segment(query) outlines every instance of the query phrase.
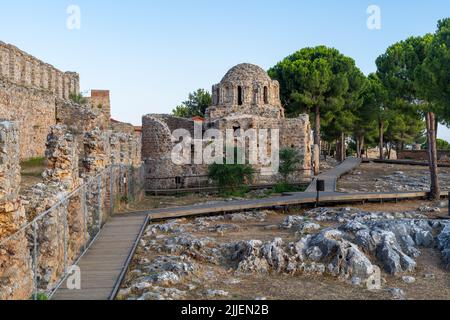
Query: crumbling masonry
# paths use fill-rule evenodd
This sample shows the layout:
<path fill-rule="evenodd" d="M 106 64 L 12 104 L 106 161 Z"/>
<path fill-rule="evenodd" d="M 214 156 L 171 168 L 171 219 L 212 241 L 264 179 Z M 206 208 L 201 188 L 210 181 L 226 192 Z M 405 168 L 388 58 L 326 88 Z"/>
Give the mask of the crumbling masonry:
<path fill-rule="evenodd" d="M 279 91 L 280 87 L 278 82 L 271 79 L 265 71 L 259 67 L 251 64 L 241 64 L 234 67 L 227 73 L 219 84 L 213 86 L 212 91 L 213 104 L 206 112 L 206 118 L 200 125 L 203 132 L 209 129 L 218 129 L 225 135 L 226 129 L 233 129 L 237 135 L 249 129 L 278 129 L 280 137 L 280 149 L 287 148 L 295 148 L 302 158 L 296 171 L 289 179 L 294 182 L 311 181 L 312 152 L 311 129 L 308 115 L 301 115 L 297 118 L 291 119 L 285 118 L 284 110 L 281 104 Z M 197 179 L 192 176 L 207 174 L 207 166 L 194 164 L 181 166 L 174 164 L 171 160 L 171 153 L 177 141 L 171 136 L 175 129 L 187 129 L 194 138 L 194 126 L 195 120 L 182 119 L 167 115 L 150 114 L 143 117 L 142 138 L 142 155 L 147 167 L 148 189 L 163 189 L 179 187 L 173 179 L 166 179 L 170 177 L 178 177 L 184 187 L 197 186 Z M 255 183 L 274 183 L 281 177 L 273 175 L 257 175 Z M 262 167 L 257 165 L 253 167 L 258 171 Z M 271 151 L 270 143 L 266 148 Z"/>
<path fill-rule="evenodd" d="M 111 120 L 109 91 L 93 90 L 89 98 L 72 101 L 69 96 L 79 93 L 79 76 L 75 73 L 63 73 L 12 46 L 0 43 L 0 299 L 28 299 L 36 292 L 48 293 L 52 290 L 94 237 L 115 208 L 121 205 L 123 199 L 128 200 L 142 195 L 142 189 L 130 184 L 143 184 L 141 177 L 141 139 L 132 125 Z M 46 157 L 46 168 L 42 175 L 42 182 L 20 192 L 20 160 L 34 157 Z"/>

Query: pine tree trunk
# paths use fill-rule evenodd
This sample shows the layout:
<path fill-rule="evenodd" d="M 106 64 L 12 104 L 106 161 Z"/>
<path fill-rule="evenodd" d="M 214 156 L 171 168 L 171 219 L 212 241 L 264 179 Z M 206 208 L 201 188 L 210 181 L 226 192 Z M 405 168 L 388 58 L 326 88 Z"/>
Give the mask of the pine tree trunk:
<path fill-rule="evenodd" d="M 360 152 L 361 158 L 363 158 L 363 156 L 365 145 L 365 136 L 363 135 L 361 139 Z"/>
<path fill-rule="evenodd" d="M 380 160 L 383 160 L 384 158 L 384 122 L 380 120 L 379 123 L 379 140 L 380 156 Z"/>
<path fill-rule="evenodd" d="M 431 180 L 430 191 L 430 200 L 440 200 L 440 189 L 438 175 L 437 151 L 436 132 L 436 124 L 437 126 L 435 115 L 433 112 L 429 112 L 426 117 L 427 123 L 428 148 L 429 157 L 430 175 Z"/>
<path fill-rule="evenodd" d="M 340 149 L 339 161 L 342 162 L 345 160 L 346 156 L 345 139 L 345 134 L 343 133 L 341 133 L 341 135 L 339 143 L 339 151 Z"/>
<path fill-rule="evenodd" d="M 356 138 L 356 152 L 357 158 L 361 158 L 360 140 L 360 138 L 358 135 Z"/>
<path fill-rule="evenodd" d="M 320 108 L 321 107 L 317 106 L 315 108 L 315 127 L 314 144 L 318 145 L 320 150 L 321 142 L 321 121 Z"/>

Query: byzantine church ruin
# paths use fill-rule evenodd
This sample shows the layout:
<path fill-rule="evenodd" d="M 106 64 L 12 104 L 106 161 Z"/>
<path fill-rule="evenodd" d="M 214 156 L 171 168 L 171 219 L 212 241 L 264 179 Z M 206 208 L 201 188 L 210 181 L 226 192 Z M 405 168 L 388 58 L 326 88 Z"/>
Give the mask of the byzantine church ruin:
<path fill-rule="evenodd" d="M 219 83 L 212 87 L 212 105 L 206 111 L 205 119 L 182 119 L 168 115 L 150 114 L 143 117 L 142 138 L 142 156 L 148 167 L 148 178 L 149 189 L 158 189 L 195 186 L 199 183 L 196 176 L 207 174 L 207 166 L 194 164 L 180 166 L 172 163 L 171 154 L 174 147 L 178 142 L 173 138 L 172 134 L 175 130 L 183 128 L 189 131 L 194 138 L 195 124 L 200 122 L 203 132 L 211 128 L 217 129 L 225 135 L 226 131 L 232 129 L 238 135 L 249 129 L 279 129 L 280 149 L 287 148 L 297 149 L 302 159 L 296 173 L 291 176 L 292 180 L 296 182 L 310 181 L 312 172 L 311 128 L 308 115 L 304 114 L 296 118 L 286 118 L 280 99 L 280 86 L 278 81 L 272 80 L 262 68 L 252 64 L 244 63 L 231 68 Z M 273 183 L 279 178 L 278 174 L 257 174 L 255 178 L 255 184 Z M 261 165 L 255 165 L 255 170 L 261 169 Z M 268 145 L 268 154 L 272 150 Z"/>

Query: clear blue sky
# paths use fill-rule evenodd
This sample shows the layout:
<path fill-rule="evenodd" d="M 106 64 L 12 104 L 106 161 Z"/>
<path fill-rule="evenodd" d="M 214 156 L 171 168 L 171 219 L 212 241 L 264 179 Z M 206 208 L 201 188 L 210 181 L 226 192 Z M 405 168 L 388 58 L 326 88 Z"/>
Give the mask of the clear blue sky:
<path fill-rule="evenodd" d="M 75 71 L 80 73 L 82 90 L 97 89 L 111 89 L 113 117 L 120 120 L 140 124 L 142 115 L 149 113 L 167 113 L 176 105 L 185 99 L 188 93 L 199 88 L 210 89 L 211 85 L 218 82 L 229 68 L 238 63 L 247 62 L 257 64 L 267 69 L 291 53 L 306 46 L 325 45 L 334 47 L 355 59 L 357 64 L 366 74 L 375 70 L 375 59 L 391 44 L 412 35 L 420 35 L 435 31 L 437 20 L 450 16 L 450 0 L 413 1 L 409 0 L 341 0 L 318 0 L 314 1 L 290 0 L 265 1 L 261 0 L 132 0 L 128 1 L 110 0 L 23 0 L 7 1 L 3 0 L 0 9 L 0 40 L 12 44 L 65 71 Z M 73 4 L 81 8 L 81 30 L 70 30 L 66 27 L 67 7 Z M 365 12 L 370 5 L 378 5 L 381 9 L 381 30 L 369 30 L 365 24 L 369 15 Z M 442 136 L 450 140 L 450 131 L 441 131 Z"/>

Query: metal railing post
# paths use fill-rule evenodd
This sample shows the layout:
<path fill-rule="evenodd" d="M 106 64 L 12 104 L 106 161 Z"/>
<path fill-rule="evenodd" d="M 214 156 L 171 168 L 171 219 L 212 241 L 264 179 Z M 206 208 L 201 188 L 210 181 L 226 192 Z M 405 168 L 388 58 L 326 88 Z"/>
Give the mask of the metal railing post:
<path fill-rule="evenodd" d="M 114 198 L 115 200 L 114 191 L 114 168 L 115 167 L 111 166 L 110 171 L 110 216 L 113 216 L 114 212 Z"/>
<path fill-rule="evenodd" d="M 63 238 L 64 244 L 64 275 L 68 274 L 67 273 L 68 267 L 68 204 L 67 200 L 62 204 L 63 212 L 63 222 L 64 230 L 63 234 L 64 240 Z"/>
<path fill-rule="evenodd" d="M 97 187 L 97 194 L 98 200 L 97 198 L 98 204 L 97 202 L 98 218 L 98 231 L 100 231 L 101 230 L 102 222 L 101 202 L 101 175 L 98 176 Z"/>
<path fill-rule="evenodd" d="M 37 234 L 37 223 L 35 220 L 32 225 L 33 229 L 33 278 L 34 292 L 33 296 L 34 300 L 37 300 L 38 296 L 38 278 L 37 274 L 38 266 L 38 261 Z"/>
<path fill-rule="evenodd" d="M 84 225 L 84 251 L 86 250 L 87 246 L 89 240 L 88 239 L 89 230 L 88 225 L 88 217 L 87 198 L 87 183 L 82 190 L 83 190 L 83 195 L 82 193 L 83 201 L 83 205 Z"/>
<path fill-rule="evenodd" d="M 131 165 L 128 169 L 127 186 L 128 186 L 127 191 L 127 195 L 128 201 L 131 201 L 132 195 L 131 191 L 133 180 L 131 177 L 132 177 L 132 170 Z"/>

